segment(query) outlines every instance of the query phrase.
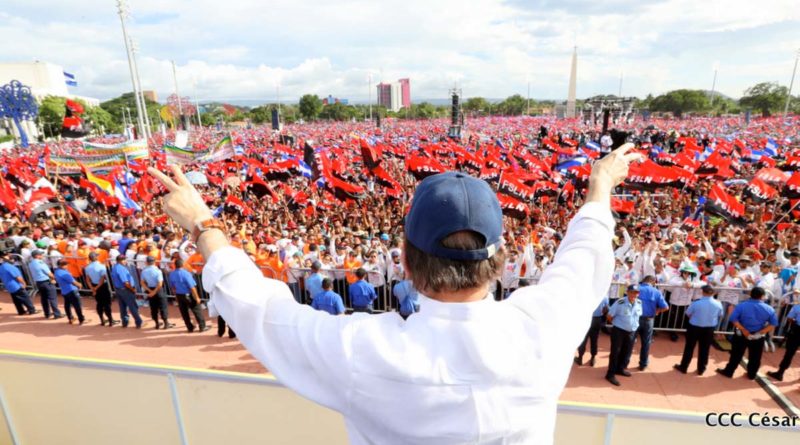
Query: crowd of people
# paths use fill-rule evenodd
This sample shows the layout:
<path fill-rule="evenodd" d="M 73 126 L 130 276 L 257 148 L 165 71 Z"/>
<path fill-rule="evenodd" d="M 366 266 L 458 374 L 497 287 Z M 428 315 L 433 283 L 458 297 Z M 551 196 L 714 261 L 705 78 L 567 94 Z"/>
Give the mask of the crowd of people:
<path fill-rule="evenodd" d="M 686 350 L 676 370 L 687 373 L 695 344 L 699 345 L 697 373 L 704 373 L 715 331 L 730 331 L 731 361 L 720 373 L 731 376 L 745 350 L 750 349 L 749 377 L 755 378 L 762 348 L 773 352 L 782 338 L 786 357 L 772 377 L 781 380 L 800 342 L 797 320 L 800 297 L 800 211 L 796 210 L 800 189 L 793 183 L 800 160 L 800 118 L 743 120 L 737 118 L 639 119 L 617 125 L 619 131 L 605 134 L 595 126 L 576 121 L 526 117 L 477 119 L 469 123 L 469 132 L 460 143 L 445 138 L 446 121 L 384 121 L 380 130 L 368 123 L 312 123 L 291 125 L 278 133 L 264 127 L 245 128 L 223 133 L 209 128 L 191 131 L 190 146 L 201 151 L 229 134 L 237 154 L 225 160 L 183 166 L 203 177 L 196 184 L 210 208 L 218 210 L 233 245 L 244 250 L 268 277 L 285 281 L 299 302 L 333 314 L 395 310 L 405 319 L 420 310 L 415 289 L 406 278 L 400 253 L 407 202 L 420 178 L 443 170 L 461 170 L 486 180 L 496 188 L 505 216 L 506 265 L 494 288 L 495 299 L 503 299 L 520 287 L 536 282 L 555 254 L 568 223 L 581 204 L 592 161 L 605 155 L 620 138 L 635 143 L 648 160 L 634 169 L 612 204 L 618 218 L 615 245 L 616 265 L 608 299 L 595 310 L 592 326 L 574 361 L 582 366 L 588 342 L 591 367 L 596 363 L 598 335 L 609 324 L 612 343 L 607 380 L 618 386 L 617 375 L 625 376 L 635 342 L 640 342 L 639 369 L 647 369 L 654 329 L 661 329 L 677 341 L 679 331 L 686 331 Z M 143 327 L 140 308 L 149 307 L 154 329 L 175 327 L 169 320 L 170 296 L 176 303 L 188 332 L 209 330 L 203 313 L 202 258 L 186 233 L 165 217 L 159 196 L 166 191 L 145 172 L 149 164 L 164 170 L 168 158 L 160 148 L 174 140 L 173 132 L 150 139 L 150 157 L 80 175 L 64 175 L 47 160 L 50 155 L 81 157 L 91 154 L 80 142 L 68 141 L 12 150 L 1 156 L 0 204 L 5 210 L 1 228 L 6 237 L 0 276 L 21 315 L 38 313 L 30 294 L 38 292 L 44 317 L 62 318 L 57 293 L 61 294 L 67 321 L 80 325 L 87 321 L 81 297 L 93 297 L 100 324 Z M 122 188 L 135 207 L 97 185 L 97 177 Z M 218 319 L 218 335 L 225 335 L 225 320 Z M 92 142 L 116 143 L 120 138 L 107 137 Z M 36 197 L 46 191 L 44 206 Z"/>

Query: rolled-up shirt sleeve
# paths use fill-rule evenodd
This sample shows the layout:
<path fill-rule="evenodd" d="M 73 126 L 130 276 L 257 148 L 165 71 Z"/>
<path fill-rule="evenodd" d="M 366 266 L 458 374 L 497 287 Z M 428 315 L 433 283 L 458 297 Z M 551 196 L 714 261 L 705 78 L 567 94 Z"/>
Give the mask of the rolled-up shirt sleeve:
<path fill-rule="evenodd" d="M 311 400 L 341 412 L 346 409 L 346 395 L 350 385 L 351 329 L 351 318 L 334 316 L 297 303 L 286 283 L 264 277 L 256 266 L 242 250 L 229 247 L 213 252 L 203 271 L 203 286 L 210 293 L 209 310 L 211 315 L 220 314 L 236 333 L 241 343 L 285 385 Z"/>
<path fill-rule="evenodd" d="M 615 224 L 608 206 L 597 203 L 588 203 L 583 206 L 570 223 L 566 234 L 552 262 L 545 270 L 537 285 L 521 288 L 510 297 L 510 302 L 530 314 L 537 322 L 552 327 L 554 335 L 572 348 L 576 347 L 584 336 L 593 312 L 606 294 L 611 283 L 614 264 L 614 254 L 611 241 Z"/>

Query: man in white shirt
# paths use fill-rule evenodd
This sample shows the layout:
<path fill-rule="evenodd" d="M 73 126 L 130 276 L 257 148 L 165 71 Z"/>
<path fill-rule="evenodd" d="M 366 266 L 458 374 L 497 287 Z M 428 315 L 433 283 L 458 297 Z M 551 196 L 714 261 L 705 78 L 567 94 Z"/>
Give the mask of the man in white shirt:
<path fill-rule="evenodd" d="M 148 170 L 171 192 L 164 199 L 164 209 L 184 229 L 191 230 L 206 261 L 203 286 L 211 293 L 209 309 L 222 315 L 235 330 L 242 344 L 287 386 L 303 396 L 343 414 L 352 444 L 380 443 L 507 443 L 552 444 L 558 398 L 568 378 L 574 351 L 588 330 L 592 313 L 611 283 L 613 220 L 610 210 L 610 191 L 626 177 L 629 163 L 642 157 L 628 144 L 594 164 L 585 205 L 574 217 L 554 259 L 536 286 L 523 287 L 499 304 L 489 296 L 488 286 L 499 277 L 504 263 L 502 214 L 495 194 L 486 182 L 455 171 L 428 177 L 418 185 L 405 224 L 404 263 L 415 288 L 419 290 L 421 311 L 404 322 L 396 312 L 338 317 L 296 303 L 284 283 L 265 278 L 241 250 L 231 248 L 219 223 L 177 166 L 173 166 L 175 181 L 153 168 Z"/>

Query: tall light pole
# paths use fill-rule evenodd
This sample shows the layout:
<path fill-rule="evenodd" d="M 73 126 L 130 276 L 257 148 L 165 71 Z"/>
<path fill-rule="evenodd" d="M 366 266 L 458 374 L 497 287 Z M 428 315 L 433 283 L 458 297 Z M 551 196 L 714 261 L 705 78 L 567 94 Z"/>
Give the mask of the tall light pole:
<path fill-rule="evenodd" d="M 623 80 L 624 76 L 624 73 L 621 69 L 620 73 L 619 86 L 618 93 L 618 97 L 622 97 Z"/>
<path fill-rule="evenodd" d="M 128 14 L 128 8 L 125 0 L 117 0 L 117 6 L 122 28 L 129 68 L 137 110 L 137 121 L 140 135 L 142 134 L 146 135 L 145 125 L 144 123 L 141 100 L 137 92 L 137 87 L 136 76 L 134 70 L 134 64 L 129 43 L 129 39 L 126 28 L 125 22 L 125 18 Z"/>
<path fill-rule="evenodd" d="M 527 90 L 526 109 L 526 116 L 530 116 L 530 78 L 529 76 L 530 75 L 526 76 L 527 84 Z"/>
<path fill-rule="evenodd" d="M 369 121 L 372 121 L 372 101 L 371 97 L 372 87 L 372 76 L 371 72 L 369 73 L 368 74 L 368 101 L 369 117 Z"/>
<path fill-rule="evenodd" d="M 715 96 L 715 89 L 719 67 L 717 63 L 715 63 L 714 66 L 714 72 L 711 92 L 710 103 L 713 107 Z"/>
<path fill-rule="evenodd" d="M 800 59 L 800 49 L 796 52 L 796 56 L 792 75 L 787 95 L 787 98 L 784 111 L 784 118 L 787 116 L 790 102 L 793 85 L 797 69 L 798 63 L 798 59 Z"/>
<path fill-rule="evenodd" d="M 175 94 L 177 98 L 177 102 L 179 115 L 179 121 L 182 127 L 184 123 L 183 122 L 182 101 L 181 97 L 179 93 L 175 62 L 173 59 L 171 62 L 172 66 L 173 76 L 174 82 Z"/>
<path fill-rule="evenodd" d="M 198 127 L 202 127 L 200 112 L 199 103 L 199 99 L 197 95 L 196 84 L 196 80 L 193 76 L 192 82 L 193 88 L 193 95 L 195 99 L 195 105 L 197 117 Z"/>
<path fill-rule="evenodd" d="M 145 137 L 148 138 L 152 137 L 151 125 L 147 111 L 146 102 L 145 98 L 144 98 L 142 86 L 138 69 L 138 64 L 136 54 L 138 52 L 138 48 L 133 38 L 130 38 L 130 45 L 134 72 L 135 74 L 138 93 L 141 103 L 145 126 Z"/>

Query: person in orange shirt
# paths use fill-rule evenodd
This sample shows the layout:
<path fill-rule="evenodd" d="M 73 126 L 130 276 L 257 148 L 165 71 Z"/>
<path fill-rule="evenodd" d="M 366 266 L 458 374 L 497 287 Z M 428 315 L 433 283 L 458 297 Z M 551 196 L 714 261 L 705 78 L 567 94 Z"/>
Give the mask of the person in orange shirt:
<path fill-rule="evenodd" d="M 354 274 L 355 270 L 361 267 L 362 263 L 356 256 L 354 250 L 348 251 L 348 252 L 344 261 L 344 267 L 346 271 L 346 279 L 348 284 L 352 284 L 358 281 L 358 277 Z"/>
<path fill-rule="evenodd" d="M 202 255 L 198 251 L 194 251 L 187 259 L 185 262 L 185 268 L 191 272 L 196 274 L 200 272 L 204 265 L 204 259 Z M 191 251 L 191 248 L 187 248 L 187 253 Z"/>
<path fill-rule="evenodd" d="M 80 264 L 80 260 L 76 247 L 75 249 L 72 245 L 68 245 L 65 251 L 64 256 L 67 261 L 67 266 L 66 268 L 73 277 L 80 277 L 82 273 L 82 268 L 78 265 Z M 88 253 L 87 256 L 88 259 Z"/>
<path fill-rule="evenodd" d="M 276 276 L 275 278 L 278 279 L 286 280 L 284 273 L 284 265 L 279 256 L 277 250 L 275 246 L 268 247 L 267 266 L 273 271 Z"/>

